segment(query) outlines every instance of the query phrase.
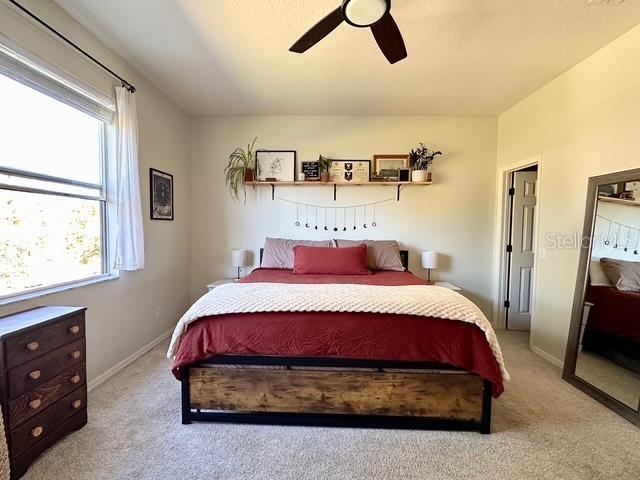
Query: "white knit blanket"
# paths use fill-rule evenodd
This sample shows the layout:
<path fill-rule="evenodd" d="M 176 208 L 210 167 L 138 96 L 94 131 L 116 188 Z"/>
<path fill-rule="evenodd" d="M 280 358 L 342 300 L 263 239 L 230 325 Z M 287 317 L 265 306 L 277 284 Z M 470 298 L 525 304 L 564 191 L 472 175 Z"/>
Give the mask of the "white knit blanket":
<path fill-rule="evenodd" d="M 500 347 L 494 331 L 490 323 L 476 305 L 458 293 L 444 287 L 421 285 L 395 286 L 386 286 L 351 284 L 294 284 L 272 283 L 232 283 L 218 287 L 204 295 L 194 303 L 178 322 L 172 337 L 167 356 L 171 358 L 176 354 L 182 337 L 189 324 L 203 317 L 228 314 L 268 312 L 352 312 L 402 314 L 456 320 L 474 324 L 482 330 L 500 368 L 504 382 L 510 378 L 505 367 Z"/>

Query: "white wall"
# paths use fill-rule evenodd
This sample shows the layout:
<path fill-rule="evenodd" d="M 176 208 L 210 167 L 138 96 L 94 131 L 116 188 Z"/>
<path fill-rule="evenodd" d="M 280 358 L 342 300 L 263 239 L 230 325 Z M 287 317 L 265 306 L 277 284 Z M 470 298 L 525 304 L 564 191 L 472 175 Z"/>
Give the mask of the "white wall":
<path fill-rule="evenodd" d="M 543 174 L 540 195 L 540 217 L 539 246 L 545 247 L 545 235 L 558 233 L 572 235 L 581 235 L 586 199 L 587 180 L 591 176 L 640 167 L 640 95 L 638 89 L 640 74 L 640 25 L 537 91 L 499 116 L 498 123 L 498 167 L 505 166 L 538 154 L 542 156 Z M 578 248 L 560 249 L 546 249 L 546 258 L 539 258 L 534 321 L 532 328 L 532 345 L 559 360 L 563 359 L 567 339 L 579 252 Z"/>
<path fill-rule="evenodd" d="M 460 285 L 488 316 L 491 312 L 491 247 L 494 216 L 496 117 L 343 117 L 285 116 L 263 117 L 223 116 L 194 118 L 192 142 L 192 183 L 191 291 L 193 300 L 205 291 L 207 282 L 234 274 L 230 264 L 230 249 L 237 247 L 247 248 L 255 252 L 254 265 L 258 263 L 257 254 L 266 236 L 319 239 L 332 237 L 355 238 L 397 239 L 410 250 L 411 270 L 424 276 L 417 253 L 427 249 L 442 252 L 442 265 L 436 275 Z M 249 189 L 247 205 L 232 202 L 224 182 L 224 167 L 232 150 L 250 141 L 259 136 L 257 145 L 264 149 L 297 149 L 298 160 L 316 160 L 319 152 L 336 159 L 372 159 L 373 154 L 408 152 L 420 140 L 446 153 L 437 159 L 433 168 L 434 184 L 427 187 L 407 187 L 402 191 L 400 202 L 385 203 L 377 209 L 377 228 L 337 234 L 295 227 L 295 206 L 272 200 L 270 188 Z M 351 205 L 396 197 L 394 187 L 356 187 L 338 189 L 338 201 L 334 203 L 331 187 L 278 187 L 275 194 L 288 199 L 329 206 Z"/>
<path fill-rule="evenodd" d="M 87 307 L 87 352 L 89 381 L 104 372 L 172 327 L 189 304 L 189 167 L 188 161 L 190 120 L 173 102 L 136 71 L 85 30 L 50 0 L 33 0 L 21 2 L 31 9 L 134 84 L 138 89 L 136 93 L 140 128 L 140 166 L 145 234 L 146 267 L 143 271 L 125 273 L 117 280 L 78 289 L 0 308 L 0 316 L 40 305 L 81 305 Z M 104 91 L 113 95 L 114 80 L 18 14 L 5 2 L 0 7 L 0 31 L 16 43 Z M 175 202 L 175 222 L 149 221 L 149 197 L 148 170 L 150 166 L 174 174 Z M 156 319 L 155 308 L 160 306 L 160 318 Z"/>

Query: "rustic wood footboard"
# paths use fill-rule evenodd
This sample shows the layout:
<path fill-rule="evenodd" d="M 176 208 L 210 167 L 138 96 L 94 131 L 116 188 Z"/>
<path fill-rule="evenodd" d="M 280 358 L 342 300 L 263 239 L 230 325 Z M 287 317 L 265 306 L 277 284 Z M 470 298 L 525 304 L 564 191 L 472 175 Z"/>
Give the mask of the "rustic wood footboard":
<path fill-rule="evenodd" d="M 442 365 L 428 363 L 333 359 L 268 357 L 236 357 L 220 356 L 184 369 L 182 383 L 182 422 L 186 424 L 197 421 L 390 428 L 470 430 L 490 433 L 492 385 L 477 375 Z"/>

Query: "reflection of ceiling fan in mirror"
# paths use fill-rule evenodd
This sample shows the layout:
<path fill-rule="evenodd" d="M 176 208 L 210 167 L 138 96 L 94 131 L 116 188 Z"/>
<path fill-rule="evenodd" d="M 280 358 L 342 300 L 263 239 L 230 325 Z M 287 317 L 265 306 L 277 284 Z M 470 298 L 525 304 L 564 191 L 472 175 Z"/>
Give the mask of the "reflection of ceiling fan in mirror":
<path fill-rule="evenodd" d="M 323 39 L 339 26 L 343 21 L 354 27 L 363 28 L 371 28 L 372 33 L 380 49 L 390 63 L 395 63 L 407 57 L 407 51 L 400 31 L 390 12 L 391 6 L 391 0 L 343 0 L 342 5 L 337 8 L 321 20 L 302 36 L 289 50 L 298 53 L 303 53 Z"/>

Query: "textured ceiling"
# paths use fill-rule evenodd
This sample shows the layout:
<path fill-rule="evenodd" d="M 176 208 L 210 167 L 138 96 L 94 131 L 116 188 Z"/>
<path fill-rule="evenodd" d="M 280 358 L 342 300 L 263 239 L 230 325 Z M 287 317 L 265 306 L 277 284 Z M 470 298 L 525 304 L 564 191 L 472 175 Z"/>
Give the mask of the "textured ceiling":
<path fill-rule="evenodd" d="M 357 29 L 342 23 L 330 36 L 303 55 L 287 52 L 290 45 L 318 20 L 340 4 L 338 0 L 56 0 L 64 9 L 139 69 L 186 110 L 194 114 L 498 114 L 639 23 L 640 0 L 606 3 L 577 0 L 393 0 L 392 12 L 404 36 L 409 55 L 406 60 L 390 66 L 379 51 L 368 29 Z"/>

